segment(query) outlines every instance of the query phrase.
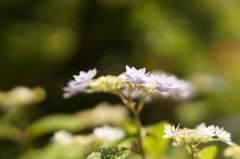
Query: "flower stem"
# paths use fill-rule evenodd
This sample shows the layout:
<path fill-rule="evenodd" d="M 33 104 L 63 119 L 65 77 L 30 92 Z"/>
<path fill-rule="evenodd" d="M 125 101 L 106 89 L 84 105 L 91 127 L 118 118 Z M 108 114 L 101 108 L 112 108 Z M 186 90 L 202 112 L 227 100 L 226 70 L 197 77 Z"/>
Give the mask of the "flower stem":
<path fill-rule="evenodd" d="M 144 106 L 144 101 L 145 103 L 146 98 L 148 95 L 148 94 L 146 91 L 145 93 L 140 100 L 140 101 L 138 105 L 138 109 L 137 107 L 139 113 L 140 112 L 141 112 Z"/>
<path fill-rule="evenodd" d="M 140 154 L 142 157 L 142 159 L 146 159 L 145 154 L 143 147 L 143 142 L 141 129 L 141 125 L 140 114 L 138 110 L 137 109 L 137 108 L 133 109 L 132 109 L 134 117 L 135 123 L 136 121 L 137 130 L 138 142 Z"/>
<path fill-rule="evenodd" d="M 189 145 L 191 152 L 190 151 L 191 155 L 191 158 L 194 159 L 195 159 L 194 148 L 195 147 L 191 144 L 189 144 Z"/>
<path fill-rule="evenodd" d="M 141 100 L 139 104 L 138 105 L 134 102 L 132 101 L 131 96 L 133 90 L 130 89 L 129 92 L 129 96 L 127 96 L 121 92 L 118 92 L 119 97 L 123 100 L 122 101 L 126 106 L 126 107 L 130 109 L 133 114 L 137 129 L 138 144 L 139 148 L 139 154 L 141 155 L 142 159 L 146 159 L 145 153 L 143 147 L 143 143 L 141 127 L 142 127 L 140 117 L 140 113 L 144 105 L 144 102 L 147 95 L 145 94 L 143 98 L 141 98 Z"/>

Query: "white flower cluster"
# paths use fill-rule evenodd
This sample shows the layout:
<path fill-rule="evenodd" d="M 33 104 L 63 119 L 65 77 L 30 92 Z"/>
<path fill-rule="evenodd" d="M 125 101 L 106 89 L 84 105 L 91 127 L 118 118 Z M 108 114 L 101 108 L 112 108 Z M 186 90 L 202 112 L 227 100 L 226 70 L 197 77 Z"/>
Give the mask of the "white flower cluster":
<path fill-rule="evenodd" d="M 56 144 L 57 145 L 65 145 L 75 143 L 83 145 L 86 145 L 93 144 L 96 139 L 103 139 L 109 141 L 113 141 L 122 139 L 125 135 L 125 131 L 119 128 L 112 127 L 108 125 L 104 125 L 103 127 L 98 127 L 93 130 L 93 134 L 87 135 L 73 135 L 72 133 L 65 130 L 60 130 L 54 133 L 54 134 L 51 138 L 52 143 Z"/>
<path fill-rule="evenodd" d="M 88 72 L 81 71 L 78 75 L 73 76 L 75 80 L 70 80 L 67 87 L 64 87 L 64 97 L 67 98 L 79 92 L 92 92 L 96 91 L 105 92 L 110 92 L 116 94 L 118 94 L 120 90 L 124 95 L 129 96 L 132 98 L 136 98 L 136 94 L 147 94 L 147 95 L 152 93 L 157 92 L 161 94 L 165 97 L 169 97 L 170 96 L 179 99 L 187 99 L 192 96 L 194 90 L 191 84 L 185 81 L 177 79 L 175 76 L 168 76 L 163 73 L 160 74 L 146 73 L 146 68 L 142 68 L 138 70 L 133 67 L 126 66 L 126 72 L 117 76 L 113 76 L 109 75 L 100 77 L 96 79 L 93 79 L 97 72 L 96 69 L 89 70 Z M 126 89 L 128 91 L 126 94 Z"/>
<path fill-rule="evenodd" d="M 44 100 L 46 95 L 44 90 L 40 87 L 36 87 L 32 89 L 27 87 L 22 86 L 18 86 L 9 91 L 4 92 L 0 91 L 0 105 L 5 109 L 12 109 L 17 107 L 21 107 L 28 106 L 33 104 L 38 103 Z"/>
<path fill-rule="evenodd" d="M 60 130 L 56 132 L 55 132 L 53 136 L 51 138 L 51 142 L 55 144 L 56 145 L 63 145 L 74 144 L 85 145 L 89 145 L 93 144 L 94 140 L 94 137 L 91 135 L 74 135 L 70 132 L 65 130 Z"/>
<path fill-rule="evenodd" d="M 189 144 L 197 144 L 204 143 L 212 141 L 222 141 L 230 145 L 234 145 L 235 144 L 231 142 L 231 134 L 225 131 L 224 128 L 220 128 L 217 126 L 212 125 L 207 127 L 205 124 L 206 123 L 202 123 L 199 125 L 194 129 L 190 129 L 186 128 L 180 129 L 178 125 L 175 129 L 175 126 L 166 125 L 166 127 L 164 131 L 166 134 L 162 137 L 167 138 L 172 138 L 173 140 L 173 145 L 177 145 L 182 143 Z"/>
<path fill-rule="evenodd" d="M 225 157 L 227 157 L 235 159 L 240 159 L 240 146 L 238 145 L 233 145 L 231 146 L 230 146 L 224 150 L 224 153 L 223 153 Z"/>
<path fill-rule="evenodd" d="M 53 138 L 52 136 L 51 140 L 54 144 L 61 145 L 68 144 L 72 142 L 73 140 L 73 135 L 69 132 L 64 130 L 60 130 L 60 131 L 55 132 Z"/>

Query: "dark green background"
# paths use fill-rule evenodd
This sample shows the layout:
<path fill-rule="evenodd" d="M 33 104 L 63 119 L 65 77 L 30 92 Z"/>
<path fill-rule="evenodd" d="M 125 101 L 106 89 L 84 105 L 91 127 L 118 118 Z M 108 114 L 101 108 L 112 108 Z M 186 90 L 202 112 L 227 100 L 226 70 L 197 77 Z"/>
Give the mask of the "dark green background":
<path fill-rule="evenodd" d="M 240 28 L 240 0 L 198 0 L 194 1 L 190 0 L 93 0 L 40 0 L 36 1 L 26 0 L 1 0 L 0 5 L 0 89 L 5 92 L 16 86 L 21 85 L 30 87 L 39 86 L 43 87 L 47 93 L 47 99 L 42 103 L 31 109 L 33 121 L 45 115 L 60 112 L 75 112 L 82 109 L 93 107 L 101 101 L 107 100 L 113 103 L 120 102 L 117 98 L 111 95 L 101 94 L 95 94 L 91 95 L 79 94 L 69 99 L 62 99 L 62 89 L 71 78 L 82 70 L 86 71 L 93 68 L 97 68 L 99 76 L 109 74 L 119 74 L 125 70 L 125 65 L 134 66 L 138 68 L 146 67 L 148 71 L 157 70 L 163 70 L 176 75 L 180 78 L 189 80 L 196 84 L 197 93 L 192 101 L 179 103 L 168 99 L 157 100 L 145 107 L 142 115 L 143 123 L 148 124 L 157 122 L 161 120 L 168 120 L 176 124 L 180 122 L 182 126 L 194 126 L 202 122 L 224 126 L 226 130 L 232 133 L 234 141 L 240 142 L 238 138 L 240 130 L 239 122 L 240 118 L 240 88 Z"/>

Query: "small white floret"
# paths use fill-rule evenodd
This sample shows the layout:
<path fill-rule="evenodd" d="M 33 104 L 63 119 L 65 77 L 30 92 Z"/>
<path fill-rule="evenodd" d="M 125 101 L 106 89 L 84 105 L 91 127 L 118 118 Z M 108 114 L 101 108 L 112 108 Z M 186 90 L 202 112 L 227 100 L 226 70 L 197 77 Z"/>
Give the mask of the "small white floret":
<path fill-rule="evenodd" d="M 212 137 L 215 136 L 215 126 L 213 125 L 206 127 L 205 123 L 202 123 L 196 127 L 196 129 L 200 134 Z"/>
<path fill-rule="evenodd" d="M 165 125 L 165 130 L 163 131 L 167 134 L 163 135 L 163 138 L 171 138 L 177 131 L 178 133 L 179 125 L 175 128 L 174 124 L 173 126 L 169 125 Z"/>
<path fill-rule="evenodd" d="M 125 132 L 121 129 L 108 126 L 109 125 L 104 125 L 103 127 L 99 127 L 94 129 L 94 134 L 96 137 L 106 139 L 110 141 L 121 139 L 125 136 Z"/>
<path fill-rule="evenodd" d="M 219 128 L 217 125 L 216 127 L 216 134 L 220 140 L 230 145 L 234 145 L 235 144 L 231 142 L 231 134 L 225 131 L 224 128 Z"/>

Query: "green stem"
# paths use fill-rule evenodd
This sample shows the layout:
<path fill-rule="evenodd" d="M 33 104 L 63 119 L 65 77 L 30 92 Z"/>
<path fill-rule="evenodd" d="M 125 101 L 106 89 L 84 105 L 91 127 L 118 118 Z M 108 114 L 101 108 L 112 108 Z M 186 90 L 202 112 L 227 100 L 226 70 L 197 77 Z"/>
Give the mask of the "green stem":
<path fill-rule="evenodd" d="M 140 113 L 142 109 L 143 109 L 144 105 L 144 103 L 148 95 L 148 94 L 146 91 L 145 93 L 140 100 L 139 105 L 138 103 L 138 108 L 137 108 Z"/>
<path fill-rule="evenodd" d="M 133 91 L 133 89 L 131 89 L 129 91 L 129 95 L 127 96 L 122 93 L 123 92 L 119 92 L 119 94 L 118 94 L 122 100 L 123 102 L 126 106 L 128 108 L 132 111 L 136 125 L 137 129 L 138 143 L 140 154 L 142 157 L 142 159 L 146 159 L 145 154 L 143 147 L 143 143 L 141 127 L 142 127 L 140 117 L 140 113 L 143 107 L 145 99 L 147 95 L 148 94 L 145 94 L 139 103 L 139 105 L 136 105 L 136 103 L 132 101 L 131 96 L 131 95 Z"/>
<path fill-rule="evenodd" d="M 125 103 L 126 107 L 129 107 L 129 99 L 125 94 L 120 91 L 119 90 L 116 94 L 119 96 L 123 103 L 124 105 Z"/>
<path fill-rule="evenodd" d="M 191 152 L 191 158 L 194 159 L 195 159 L 194 148 L 195 147 L 191 144 L 189 144 L 189 145 Z"/>
<path fill-rule="evenodd" d="M 143 142 L 141 129 L 141 125 L 140 114 L 138 110 L 137 109 L 136 107 L 135 109 L 133 109 L 134 120 L 135 120 L 137 128 L 138 144 L 139 146 L 140 154 L 142 157 L 142 159 L 146 159 L 145 154 L 143 147 Z"/>

